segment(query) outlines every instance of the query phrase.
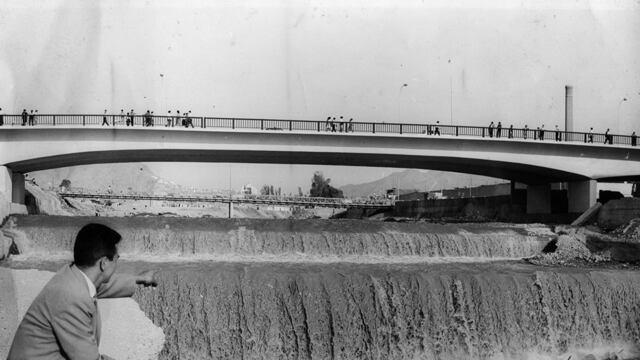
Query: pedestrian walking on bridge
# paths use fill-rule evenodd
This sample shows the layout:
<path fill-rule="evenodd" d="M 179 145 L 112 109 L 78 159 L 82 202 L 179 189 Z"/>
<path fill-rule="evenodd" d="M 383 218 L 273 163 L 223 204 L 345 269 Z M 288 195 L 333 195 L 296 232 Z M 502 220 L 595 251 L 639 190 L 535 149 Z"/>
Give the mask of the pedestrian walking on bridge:
<path fill-rule="evenodd" d="M 105 108 L 103 115 L 103 120 L 101 126 L 106 126 L 104 125 L 108 126 L 109 124 L 108 125 L 107 115 L 107 111 Z"/>
<path fill-rule="evenodd" d="M 605 144 L 609 143 L 611 146 L 612 142 L 612 135 L 609 134 L 610 130 L 608 127 L 604 135 L 605 139 L 604 140 L 604 144 Z"/>

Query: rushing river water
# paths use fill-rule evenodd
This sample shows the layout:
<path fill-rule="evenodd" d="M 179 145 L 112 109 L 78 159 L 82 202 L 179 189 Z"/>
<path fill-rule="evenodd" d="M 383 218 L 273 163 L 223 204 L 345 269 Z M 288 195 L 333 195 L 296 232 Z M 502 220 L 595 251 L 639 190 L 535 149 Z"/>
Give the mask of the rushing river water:
<path fill-rule="evenodd" d="M 161 285 L 155 290 L 140 290 L 135 298 L 149 317 L 165 330 L 166 340 L 161 359 L 249 358 L 330 359 L 551 359 L 578 349 L 597 352 L 599 348 L 632 353 L 640 341 L 640 275 L 639 271 L 589 268 L 540 267 L 518 259 L 540 252 L 554 235 L 544 226 L 400 223 L 308 220 L 304 221 L 149 218 L 116 219 L 97 219 L 117 229 L 123 235 L 121 271 L 130 272 L 149 267 L 160 268 Z M 53 250 L 67 257 L 76 230 L 92 218 L 21 217 L 13 231 L 22 237 L 24 253 L 9 266 L 55 270 L 64 260 L 45 261 L 42 255 Z"/>

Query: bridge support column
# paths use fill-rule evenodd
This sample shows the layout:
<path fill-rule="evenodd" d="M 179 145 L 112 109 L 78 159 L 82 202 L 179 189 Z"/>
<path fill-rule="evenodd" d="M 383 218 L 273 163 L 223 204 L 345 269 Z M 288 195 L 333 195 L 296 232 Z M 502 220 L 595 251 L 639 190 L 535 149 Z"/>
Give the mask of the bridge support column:
<path fill-rule="evenodd" d="M 25 188 L 24 175 L 19 173 L 15 173 L 10 169 L 4 166 L 0 166 L 0 224 L 7 215 L 14 213 L 26 213 L 25 200 Z"/>
<path fill-rule="evenodd" d="M 5 199 L 12 202 L 12 203 L 23 204 L 25 203 L 25 178 L 23 174 L 19 173 L 15 173 L 10 169 L 4 166 L 0 166 L 0 191 Z"/>
<path fill-rule="evenodd" d="M 585 211 L 595 204 L 598 195 L 597 190 L 597 181 L 593 180 L 587 180 L 589 181 L 569 182 L 567 191 L 568 201 L 568 212 L 583 212 Z"/>
<path fill-rule="evenodd" d="M 527 214 L 546 214 L 551 213 L 551 184 L 545 184 L 541 185 L 527 185 Z"/>
<path fill-rule="evenodd" d="M 18 173 L 12 173 L 12 203 L 21 204 L 25 204 L 25 178 L 24 174 Z"/>

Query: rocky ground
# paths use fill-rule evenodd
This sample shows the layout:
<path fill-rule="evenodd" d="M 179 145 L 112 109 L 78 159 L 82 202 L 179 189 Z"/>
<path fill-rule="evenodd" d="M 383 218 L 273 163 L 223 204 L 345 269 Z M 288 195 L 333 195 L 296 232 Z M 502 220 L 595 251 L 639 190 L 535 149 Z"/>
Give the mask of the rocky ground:
<path fill-rule="evenodd" d="M 157 201 L 146 201 L 62 198 L 55 191 L 45 190 L 30 182 L 26 182 L 26 189 L 34 198 L 35 206 L 30 207 L 33 213 L 49 215 L 98 216 L 118 217 L 131 216 L 150 216 L 201 217 L 226 218 L 229 216 L 228 205 L 223 203 L 204 203 Z M 239 204 L 234 204 L 232 211 L 232 218 L 293 219 L 328 218 L 340 211 L 340 209 L 324 208 L 309 208 L 285 206 L 274 206 Z"/>
<path fill-rule="evenodd" d="M 594 225 L 583 227 L 557 226 L 554 230 L 558 237 L 544 249 L 542 254 L 527 258 L 529 262 L 540 265 L 591 266 L 597 266 L 613 268 L 633 268 L 640 269 L 640 217 L 631 221 L 610 232 L 606 232 Z"/>

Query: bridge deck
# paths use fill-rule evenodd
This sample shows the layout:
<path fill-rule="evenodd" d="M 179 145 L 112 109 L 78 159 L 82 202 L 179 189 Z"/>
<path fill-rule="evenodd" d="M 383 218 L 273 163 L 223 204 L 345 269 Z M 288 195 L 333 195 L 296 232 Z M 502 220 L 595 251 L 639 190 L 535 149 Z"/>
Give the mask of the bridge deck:
<path fill-rule="evenodd" d="M 558 131 L 554 129 L 502 128 L 501 129 L 475 126 L 449 125 L 434 123 L 417 124 L 413 123 L 384 123 L 344 121 L 326 121 L 271 119 L 230 118 L 222 117 L 171 116 L 111 114 L 104 115 L 86 114 L 37 114 L 33 119 L 19 115 L 4 115 L 4 124 L 0 129 L 15 126 L 100 126 L 104 123 L 107 128 L 116 127 L 181 127 L 207 129 L 240 129 L 282 131 L 391 134 L 420 134 L 436 136 L 440 135 L 511 139 L 545 140 L 563 142 L 584 142 L 636 146 L 637 140 L 635 133 L 630 136 L 617 134 Z"/>

